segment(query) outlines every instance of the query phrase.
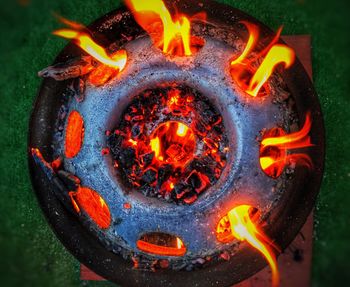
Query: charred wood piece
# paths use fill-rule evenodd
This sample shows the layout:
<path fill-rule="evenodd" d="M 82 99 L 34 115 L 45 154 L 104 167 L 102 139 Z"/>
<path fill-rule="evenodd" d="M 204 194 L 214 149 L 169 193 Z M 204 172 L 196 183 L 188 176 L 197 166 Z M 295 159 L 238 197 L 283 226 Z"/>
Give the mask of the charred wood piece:
<path fill-rule="evenodd" d="M 39 72 L 38 71 L 38 76 L 44 78 L 52 78 L 58 81 L 63 81 L 68 79 L 77 78 L 85 75 L 89 73 L 97 67 L 98 63 L 90 56 L 84 56 L 72 59 L 67 61 L 68 62 L 60 63 L 48 67 Z"/>

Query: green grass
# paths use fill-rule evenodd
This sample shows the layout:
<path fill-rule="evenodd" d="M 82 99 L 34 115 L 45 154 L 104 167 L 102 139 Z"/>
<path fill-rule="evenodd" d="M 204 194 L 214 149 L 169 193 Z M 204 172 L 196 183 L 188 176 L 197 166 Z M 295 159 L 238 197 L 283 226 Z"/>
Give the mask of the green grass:
<path fill-rule="evenodd" d="M 79 281 L 78 263 L 58 242 L 45 221 L 36 201 L 29 181 L 26 160 L 26 146 L 29 116 L 40 82 L 36 75 L 37 71 L 51 63 L 57 53 L 62 49 L 67 42 L 50 35 L 51 31 L 59 25 L 55 20 L 51 13 L 56 12 L 68 18 L 87 24 L 109 11 L 117 7 L 120 1 L 74 0 L 49 1 L 39 0 L 28 0 L 28 6 L 21 6 L 15 1 L 1 1 L 0 21 L 0 135 L 1 159 L 0 163 L 1 185 L 0 218 L 0 284 L 5 287 L 18 286 L 112 286 L 107 283 L 83 283 Z M 284 34 L 311 34 L 313 38 L 313 57 L 314 79 L 324 114 L 327 132 L 327 149 L 326 170 L 321 192 L 317 202 L 316 215 L 313 269 L 313 286 L 324 287 L 350 284 L 350 273 L 347 268 L 350 254 L 350 184 L 349 121 L 349 58 L 348 54 L 350 23 L 347 19 L 349 8 L 345 0 L 259 0 L 239 0 L 235 1 L 222 1 L 245 11 L 275 29 L 280 25 L 284 25 Z"/>

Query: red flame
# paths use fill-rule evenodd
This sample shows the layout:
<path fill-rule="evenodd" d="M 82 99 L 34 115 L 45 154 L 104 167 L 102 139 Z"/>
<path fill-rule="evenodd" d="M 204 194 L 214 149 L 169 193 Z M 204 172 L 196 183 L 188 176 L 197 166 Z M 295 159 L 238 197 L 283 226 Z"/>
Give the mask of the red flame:
<path fill-rule="evenodd" d="M 71 198 L 74 207 L 78 213 L 83 209 L 96 224 L 102 229 L 107 229 L 110 225 L 111 221 L 111 217 L 109 209 L 106 203 L 102 197 L 95 191 L 89 188 L 85 187 L 81 187 L 79 186 L 77 192 L 70 192 L 69 194 Z"/>
<path fill-rule="evenodd" d="M 307 155 L 302 153 L 298 154 L 288 154 L 287 151 L 295 149 L 313 146 L 309 134 L 312 123 L 311 118 L 311 114 L 307 112 L 305 122 L 303 128 L 298 132 L 287 134 L 282 128 L 275 128 L 266 132 L 261 143 L 260 152 L 260 163 L 261 167 L 266 174 L 274 178 L 280 177 L 286 165 L 291 164 L 299 164 L 311 168 L 312 166 L 312 159 Z"/>
<path fill-rule="evenodd" d="M 251 23 L 243 22 L 243 23 L 247 28 L 249 32 L 249 37 L 245 48 L 240 56 L 231 62 L 231 74 L 233 78 L 250 96 L 255 97 L 260 93 L 263 87 L 279 64 L 284 64 L 284 68 L 289 68 L 293 63 L 295 58 L 295 54 L 293 50 L 285 45 L 279 44 L 274 44 L 278 41 L 282 28 L 279 29 L 276 36 L 266 48 L 251 59 L 249 58 L 254 50 L 259 38 L 259 30 L 257 26 Z M 261 64 L 258 68 L 255 68 L 254 64 L 259 58 L 265 56 Z"/>
<path fill-rule="evenodd" d="M 265 258 L 270 266 L 272 273 L 272 286 L 279 286 L 279 275 L 277 263 L 275 254 L 272 248 L 270 248 L 271 244 L 271 240 L 259 229 L 255 223 L 251 213 L 253 209 L 250 205 L 241 205 L 236 207 L 229 211 L 227 215 L 222 218 L 219 223 L 216 231 L 218 240 L 222 242 L 230 242 L 235 238 L 241 241 L 247 241 L 250 245 L 261 253 Z"/>
<path fill-rule="evenodd" d="M 191 36 L 191 21 L 188 17 L 181 15 L 172 16 L 162 0 L 150 0 L 146 1 L 140 0 L 127 0 L 126 3 L 133 12 L 136 20 L 143 29 L 148 32 L 153 39 L 156 46 L 161 47 L 164 53 L 173 55 L 182 56 L 182 55 L 191 56 L 197 45 L 202 47 L 203 41 L 198 38 Z M 163 30 L 161 38 L 160 36 L 161 30 Z"/>
<path fill-rule="evenodd" d="M 74 110 L 70 114 L 68 118 L 65 137 L 65 154 L 67 158 L 74 158 L 80 151 L 83 143 L 84 135 L 84 122 L 82 117 L 78 112 Z"/>

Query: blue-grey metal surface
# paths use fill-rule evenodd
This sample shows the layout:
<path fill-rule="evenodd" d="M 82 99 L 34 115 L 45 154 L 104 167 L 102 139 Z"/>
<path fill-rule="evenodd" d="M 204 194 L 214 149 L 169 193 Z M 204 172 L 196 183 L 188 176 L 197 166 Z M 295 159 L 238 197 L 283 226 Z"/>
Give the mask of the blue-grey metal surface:
<path fill-rule="evenodd" d="M 65 159 L 65 169 L 82 179 L 82 185 L 93 188 L 103 197 L 109 206 L 114 224 L 107 230 L 103 232 L 103 242 L 109 241 L 108 246 L 119 245 L 136 253 L 140 252 L 135 245 L 142 234 L 149 232 L 163 232 L 175 235 L 182 239 L 187 249 L 186 255 L 195 258 L 199 255 L 209 255 L 227 248 L 227 244 L 222 244 L 216 239 L 215 230 L 220 218 L 237 204 L 250 204 L 262 211 L 270 209 L 271 204 L 279 194 L 273 192 L 274 181 L 263 173 L 259 165 L 259 143 L 256 139 L 262 129 L 275 126 L 283 117 L 277 105 L 273 104 L 271 98 L 261 99 L 251 97 L 240 90 L 232 80 L 229 73 L 229 60 L 234 52 L 233 48 L 221 42 L 209 38 L 205 39 L 205 46 L 191 58 L 169 58 L 153 45 L 148 37 L 143 37 L 130 43 L 125 47 L 128 54 L 128 63 L 126 69 L 114 80 L 103 87 L 87 86 L 85 100 L 80 103 L 73 100 L 70 106 L 70 111 L 77 110 L 84 119 L 85 130 L 84 143 L 81 152 L 73 159 Z M 135 191 L 127 193 L 123 184 L 119 182 L 114 170 L 111 156 L 101 154 L 101 150 L 106 146 L 105 130 L 114 130 L 122 113 L 134 96 L 145 90 L 163 83 L 172 83 L 185 84 L 201 92 L 213 103 L 222 115 L 230 145 L 229 160 L 220 180 L 192 205 L 174 205 L 151 198 L 147 198 Z M 123 203 L 131 203 L 132 209 L 123 209 Z M 61 142 L 63 148 L 64 139 Z"/>

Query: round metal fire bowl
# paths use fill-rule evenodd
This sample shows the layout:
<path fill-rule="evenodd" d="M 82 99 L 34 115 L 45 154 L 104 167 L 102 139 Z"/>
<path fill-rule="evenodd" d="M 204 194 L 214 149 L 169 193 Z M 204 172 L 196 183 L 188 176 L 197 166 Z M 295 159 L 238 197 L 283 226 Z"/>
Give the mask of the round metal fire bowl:
<path fill-rule="evenodd" d="M 114 42 L 120 34 L 138 36 L 134 40 L 123 44 L 129 55 L 127 67 L 119 77 L 104 87 L 98 88 L 87 86 L 86 99 L 81 103 L 76 103 L 72 100 L 67 102 L 61 98 L 69 83 L 44 80 L 35 104 L 30 124 L 29 147 L 39 148 L 47 161 L 62 153 L 62 141 L 54 132 L 60 107 L 65 105 L 80 112 L 85 122 L 85 138 L 83 148 L 77 157 L 71 160 L 64 159 L 64 169 L 79 177 L 83 184 L 98 191 L 106 201 L 111 211 L 113 224 L 105 231 L 101 231 L 88 220 L 83 220 L 67 208 L 66 203 L 59 199 L 57 186 L 36 164 L 29 155 L 29 162 L 32 180 L 39 202 L 57 236 L 71 253 L 95 272 L 110 280 L 123 286 L 230 286 L 252 275 L 266 265 L 258 253 L 245 244 L 223 244 L 217 241 L 215 231 L 218 220 L 238 204 L 249 204 L 259 208 L 268 224 L 263 230 L 283 249 L 292 241 L 304 223 L 314 204 L 320 185 L 323 171 L 324 151 L 324 131 L 322 117 L 317 97 L 310 80 L 299 61 L 281 75 L 295 101 L 300 122 L 304 122 L 306 111 L 312 111 L 312 130 L 310 134 L 315 146 L 307 151 L 316 167 L 311 171 L 297 167 L 290 180 L 283 176 L 276 181 L 268 177 L 261 171 L 259 164 L 259 144 L 256 138 L 262 129 L 274 127 L 285 118 L 283 111 L 269 99 L 253 99 L 243 93 L 229 77 L 229 60 L 238 48 L 228 40 L 215 38 L 209 34 L 205 35 L 206 44 L 197 54 L 188 59 L 168 59 L 158 50 L 137 26 L 127 10 L 116 10 L 101 18 L 89 27 L 106 47 Z M 122 112 L 134 95 L 158 84 L 174 82 L 188 85 L 198 90 L 210 100 L 222 114 L 229 137 L 231 151 L 228 163 L 218 183 L 190 206 L 180 206 L 145 197 L 135 192 L 126 194 L 112 167 L 111 158 L 101 156 L 101 149 L 106 146 L 105 131 L 115 128 Z M 185 257 L 166 258 L 176 265 L 188 265 L 197 258 L 216 255 L 225 250 L 234 250 L 234 254 L 229 261 L 214 260 L 205 267 L 191 271 L 159 270 L 152 272 L 135 269 L 130 261 L 122 258 L 120 250 L 135 255 L 142 254 L 135 245 L 141 234 L 154 231 L 166 232 L 180 237 L 188 248 Z M 208 22 L 214 26 L 235 33 L 237 37 L 246 38 L 246 33 L 239 22 L 243 20 L 259 24 L 262 36 L 270 37 L 274 34 L 258 21 L 236 9 L 210 1 L 203 1 L 203 5 L 188 4 L 184 1 L 175 1 L 178 10 L 190 16 L 203 11 L 207 13 Z M 81 54 L 81 50 L 70 43 L 54 62 L 59 63 Z M 132 207 L 129 211 L 121 208 L 125 202 L 131 203 Z M 281 190 L 271 191 L 282 181 Z M 155 260 L 164 257 L 154 256 Z"/>

